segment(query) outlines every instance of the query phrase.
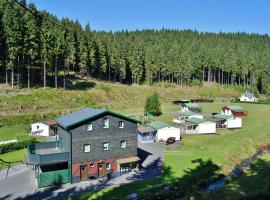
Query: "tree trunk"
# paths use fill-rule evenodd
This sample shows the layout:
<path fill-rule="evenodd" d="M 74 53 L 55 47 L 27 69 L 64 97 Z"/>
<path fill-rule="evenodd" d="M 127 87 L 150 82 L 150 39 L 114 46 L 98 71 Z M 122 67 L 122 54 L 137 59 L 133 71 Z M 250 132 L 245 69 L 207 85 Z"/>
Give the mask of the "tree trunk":
<path fill-rule="evenodd" d="M 28 75 L 27 76 L 28 82 L 27 87 L 28 85 L 28 91 L 30 88 L 30 66 L 29 64 L 27 73 Z"/>
<path fill-rule="evenodd" d="M 205 70 L 203 66 L 203 82 L 202 80 L 203 84 L 205 80 Z"/>
<path fill-rule="evenodd" d="M 66 70 L 65 69 L 67 68 L 64 68 L 64 77 L 63 88 L 66 89 Z"/>
<path fill-rule="evenodd" d="M 6 72 L 5 76 L 6 82 L 6 86 L 8 83 L 8 67 L 6 65 Z"/>
<path fill-rule="evenodd" d="M 221 77 L 221 70 L 219 68 L 218 77 L 218 83 L 222 82 L 220 81 Z"/>
<path fill-rule="evenodd" d="M 12 85 L 12 89 L 14 89 L 14 68 L 12 68 L 12 81 L 11 79 Z"/>
<path fill-rule="evenodd" d="M 18 55 L 17 62 L 17 70 L 18 68 L 17 73 L 17 85 L 19 89 L 20 87 L 20 71 L 19 62 L 20 60 Z"/>
<path fill-rule="evenodd" d="M 56 57 L 55 64 L 55 73 L 54 71 L 55 75 L 55 88 L 56 90 L 58 86 L 58 82 L 57 75 L 58 75 L 57 66 L 58 57 Z"/>
<path fill-rule="evenodd" d="M 46 64 L 44 61 L 43 68 L 43 79 L 44 91 L 46 88 Z"/>

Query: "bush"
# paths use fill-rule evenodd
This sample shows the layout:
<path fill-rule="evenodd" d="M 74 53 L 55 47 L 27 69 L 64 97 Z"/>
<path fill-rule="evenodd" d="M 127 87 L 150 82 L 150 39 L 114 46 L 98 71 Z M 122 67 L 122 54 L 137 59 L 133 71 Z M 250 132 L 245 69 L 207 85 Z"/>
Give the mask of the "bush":
<path fill-rule="evenodd" d="M 34 143 L 36 142 L 36 138 L 34 137 L 28 137 L 27 139 L 19 140 L 19 141 L 15 143 L 1 144 L 0 147 L 0 154 L 8 153 L 9 152 L 22 149 L 26 148 L 29 144 Z"/>
<path fill-rule="evenodd" d="M 190 84 L 191 87 L 198 86 L 202 86 L 203 85 L 202 81 L 198 80 L 199 79 L 195 79 L 191 81 Z"/>

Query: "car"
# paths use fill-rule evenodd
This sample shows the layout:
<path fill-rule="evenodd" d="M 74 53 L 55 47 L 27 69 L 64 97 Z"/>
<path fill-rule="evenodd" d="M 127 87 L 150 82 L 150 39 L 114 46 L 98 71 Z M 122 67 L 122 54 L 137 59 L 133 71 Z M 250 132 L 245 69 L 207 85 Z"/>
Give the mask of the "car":
<path fill-rule="evenodd" d="M 172 144 L 175 143 L 176 139 L 175 141 L 175 137 L 169 137 L 166 141 L 166 145 Z"/>

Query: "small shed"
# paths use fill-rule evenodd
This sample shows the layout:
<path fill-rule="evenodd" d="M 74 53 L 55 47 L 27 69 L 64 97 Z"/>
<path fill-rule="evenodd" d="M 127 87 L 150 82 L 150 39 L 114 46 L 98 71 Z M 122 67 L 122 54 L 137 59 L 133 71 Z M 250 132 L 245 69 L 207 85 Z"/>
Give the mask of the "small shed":
<path fill-rule="evenodd" d="M 237 105 L 234 105 L 230 106 L 224 106 L 222 109 L 222 110 L 221 114 L 228 115 L 232 115 L 238 117 L 246 116 L 247 115 L 247 111 L 245 110 L 241 107 Z"/>
<path fill-rule="evenodd" d="M 196 113 L 189 111 L 181 112 L 183 111 L 175 113 L 174 112 L 174 117 L 172 121 L 173 122 L 177 124 L 184 123 L 186 119 L 194 117 L 198 118 L 203 119 L 203 114 L 201 113 Z"/>
<path fill-rule="evenodd" d="M 38 122 L 31 124 L 31 128 L 30 135 L 33 136 L 52 136 L 56 135 L 57 131 L 57 126 L 56 128 L 57 122 L 54 120 L 47 120 L 49 121 L 42 122 Z"/>
<path fill-rule="evenodd" d="M 207 134 L 216 133 L 216 124 L 215 122 L 207 121 L 208 120 L 192 117 L 194 118 L 191 118 L 187 119 L 185 123 L 180 124 L 181 129 L 181 133 L 190 134 Z"/>
<path fill-rule="evenodd" d="M 142 142 L 152 142 L 156 141 L 156 135 L 157 131 L 150 126 L 139 126 L 138 129 L 138 139 Z"/>
<path fill-rule="evenodd" d="M 258 98 L 252 93 L 247 91 L 245 93 L 241 94 L 241 95 L 238 99 L 239 101 L 244 102 L 258 102 Z"/>
<path fill-rule="evenodd" d="M 181 104 L 182 108 L 181 111 L 184 112 L 190 111 L 196 113 L 201 113 L 202 111 L 202 109 L 200 105 L 196 103 L 183 103 Z"/>
<path fill-rule="evenodd" d="M 176 140 L 180 140 L 180 129 L 175 127 L 173 127 L 162 121 L 155 121 L 150 124 L 150 127 L 157 131 L 156 138 L 159 141 L 165 141 L 170 137 L 175 137 Z"/>
<path fill-rule="evenodd" d="M 216 123 L 217 128 L 227 128 L 229 129 L 242 128 L 242 118 L 236 117 L 230 115 L 218 114 L 217 114 L 212 116 L 212 121 Z"/>

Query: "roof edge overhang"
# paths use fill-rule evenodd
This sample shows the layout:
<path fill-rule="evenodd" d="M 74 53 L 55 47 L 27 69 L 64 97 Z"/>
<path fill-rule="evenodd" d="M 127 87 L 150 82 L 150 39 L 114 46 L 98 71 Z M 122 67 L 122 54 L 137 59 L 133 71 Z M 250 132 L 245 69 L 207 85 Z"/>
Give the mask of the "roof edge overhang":
<path fill-rule="evenodd" d="M 118 113 L 113 112 L 108 110 L 104 110 L 104 111 L 99 113 L 95 115 L 93 115 L 84 119 L 67 126 L 64 126 L 60 124 L 57 121 L 57 124 L 61 127 L 66 130 L 70 130 L 75 126 L 78 124 L 82 123 L 91 119 L 93 119 L 105 114 L 110 114 L 114 116 L 116 116 L 135 123 L 140 123 L 140 121 L 126 116 Z"/>

